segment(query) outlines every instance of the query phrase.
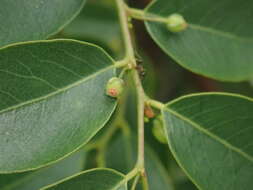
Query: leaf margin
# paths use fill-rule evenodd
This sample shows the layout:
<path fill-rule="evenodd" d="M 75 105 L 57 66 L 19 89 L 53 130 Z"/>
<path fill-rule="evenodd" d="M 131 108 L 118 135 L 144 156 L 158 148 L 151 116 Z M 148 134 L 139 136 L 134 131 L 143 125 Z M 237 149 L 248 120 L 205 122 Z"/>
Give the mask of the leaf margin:
<path fill-rule="evenodd" d="M 59 184 L 60 184 L 66 181 L 71 180 L 71 179 L 86 173 L 90 172 L 103 170 L 106 171 L 106 170 L 119 175 L 123 177 L 124 177 L 124 179 L 122 183 L 125 181 L 126 177 L 126 176 L 116 170 L 108 168 L 92 168 L 94 169 L 89 169 L 82 172 L 80 172 L 76 174 L 63 179 L 59 181 L 54 183 L 41 188 L 38 190 L 47 190 L 47 189 Z M 120 183 L 118 184 L 117 184 L 116 188 L 121 186 L 122 184 Z M 111 190 L 115 190 L 117 189 L 113 189 Z M 127 185 L 127 182 L 126 183 Z"/>
<path fill-rule="evenodd" d="M 77 11 L 68 19 L 66 20 L 64 24 L 60 25 L 54 32 L 49 33 L 46 35 L 45 35 L 44 39 L 30 40 L 24 41 L 20 41 L 12 43 L 9 43 L 2 46 L 0 46 L 0 50 L 5 47 L 11 46 L 12 45 L 16 45 L 21 43 L 32 42 L 40 41 L 49 40 L 49 37 L 53 36 L 60 32 L 62 30 L 74 20 L 81 12 L 87 2 L 87 0 L 81 0 L 83 1 L 81 5 Z"/>

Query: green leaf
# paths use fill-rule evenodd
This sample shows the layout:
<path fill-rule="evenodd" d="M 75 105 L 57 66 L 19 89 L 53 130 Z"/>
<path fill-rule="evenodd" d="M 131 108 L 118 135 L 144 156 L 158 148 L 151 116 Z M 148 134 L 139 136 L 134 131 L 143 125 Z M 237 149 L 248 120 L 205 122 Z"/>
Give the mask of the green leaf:
<path fill-rule="evenodd" d="M 96 46 L 86 43 L 70 40 L 54 40 L 29 43 L 25 43 L 0 49 L 0 131 L 0 173 L 6 173 L 17 172 L 34 169 L 50 164 L 70 154 L 75 151 L 87 142 L 101 129 L 108 120 L 115 108 L 115 100 L 105 95 L 105 86 L 108 80 L 115 75 L 115 70 L 112 59 L 101 49 Z"/>
<path fill-rule="evenodd" d="M 192 181 L 187 180 L 189 181 L 183 181 L 180 183 L 176 184 L 176 189 L 179 190 L 199 190 L 190 182 Z"/>
<path fill-rule="evenodd" d="M 114 170 L 108 169 L 92 169 L 83 172 L 54 184 L 47 187 L 42 188 L 41 190 L 71 190 L 69 189 L 76 190 L 74 189 L 83 190 L 127 190 L 127 185 L 125 181 L 125 176 Z"/>
<path fill-rule="evenodd" d="M 40 188 L 53 183 L 67 177 L 75 174 L 82 171 L 83 167 L 84 167 L 85 155 L 84 151 L 80 151 L 61 161 L 60 162 L 49 167 L 44 168 L 37 171 L 14 174 L 0 174 L 0 189 L 3 190 L 37 190 Z"/>
<path fill-rule="evenodd" d="M 105 5 L 101 0 L 97 1 L 88 1 L 87 3 L 79 15 L 66 27 L 64 29 L 61 33 L 65 38 L 85 39 L 85 41 L 89 40 L 89 41 L 98 43 L 102 45 L 106 46 L 118 53 L 121 49 L 121 37 L 120 26 L 118 20 L 117 9 L 116 11 L 115 7 Z M 103 31 L 103 35 L 101 35 L 101 31 Z"/>
<path fill-rule="evenodd" d="M 253 7 L 253 1 L 249 0 L 242 1 L 232 0 L 222 0 L 218 1 L 208 0 L 196 0 L 192 1 L 178 0 L 157 0 L 148 7 L 146 11 L 159 16 L 166 17 L 174 13 L 178 13 L 184 16 L 189 25 L 188 29 L 180 33 L 173 34 L 168 31 L 165 24 L 150 22 L 146 23 L 147 29 L 152 37 L 160 47 L 178 63 L 184 67 L 192 71 L 215 79 L 227 81 L 240 81 L 252 78 L 253 74 L 253 56 L 252 52 L 253 44 L 253 28 L 251 16 Z"/>
<path fill-rule="evenodd" d="M 110 143 L 107 151 L 106 152 L 106 161 L 107 167 L 113 168 L 125 173 L 129 172 L 134 166 L 136 162 L 137 154 L 136 146 L 137 148 L 137 143 L 135 135 L 133 136 L 125 136 L 120 134 Z M 173 189 L 170 179 L 166 170 L 159 159 L 150 147 L 146 143 L 145 148 L 145 165 L 150 189 L 158 190 L 162 189 L 171 190 Z"/>
<path fill-rule="evenodd" d="M 84 4 L 86 0 L 76 0 L 72 1 L 68 0 L 17 0 L 1 0 L 0 7 L 0 46 L 12 43 L 24 41 L 36 40 L 41 39 L 45 39 L 49 36 L 58 32 L 76 16 L 80 11 Z"/>
<path fill-rule="evenodd" d="M 216 83 L 218 89 L 222 89 L 222 91 L 233 93 L 238 93 L 238 91 L 241 95 L 250 96 L 248 97 L 253 97 L 253 89 L 249 82 L 232 83 L 228 82 L 219 82 L 221 83 Z"/>
<path fill-rule="evenodd" d="M 217 189 L 222 190 L 248 190 L 253 184 L 253 126 L 253 103 L 252 99 L 238 95 L 223 93 L 204 93 L 200 94 L 191 95 L 180 98 L 166 105 L 166 107 L 162 110 L 167 133 L 169 145 L 178 162 L 192 180 L 200 189 L 211 190 Z"/>

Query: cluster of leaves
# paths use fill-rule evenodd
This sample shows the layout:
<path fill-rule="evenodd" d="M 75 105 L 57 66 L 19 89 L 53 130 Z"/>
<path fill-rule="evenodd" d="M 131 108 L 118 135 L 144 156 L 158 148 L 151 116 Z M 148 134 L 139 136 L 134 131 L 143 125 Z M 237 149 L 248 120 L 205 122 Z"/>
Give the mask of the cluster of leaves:
<path fill-rule="evenodd" d="M 133 173 L 137 157 L 137 131 L 136 88 L 133 83 L 130 72 L 118 68 L 119 61 L 114 61 L 123 55 L 120 25 L 114 1 L 84 0 L 1 0 L 0 5 L 0 170 L 0 190 L 59 190 L 66 189 L 126 190 L 140 178 L 139 173 Z M 183 189 L 224 190 L 248 190 L 252 187 L 253 171 L 253 99 L 239 94 L 210 92 L 182 96 L 165 104 L 154 105 L 156 118 L 146 123 L 145 167 L 150 190 L 179 190 Z M 157 0 L 149 4 L 145 10 L 137 10 L 126 7 L 126 12 L 133 18 L 144 20 L 146 29 L 159 48 L 171 57 L 177 63 L 188 70 L 218 81 L 235 82 L 248 81 L 253 78 L 253 46 L 252 42 L 253 30 L 251 18 L 253 6 L 253 1 L 249 0 L 242 2 L 234 0 L 196 0 L 192 1 L 178 0 Z M 157 96 L 158 76 L 151 59 L 139 48 L 144 61 L 148 75 L 143 81 L 145 92 L 151 97 Z M 123 70 L 126 90 L 120 99 L 108 97 L 105 92 L 105 86 L 110 79 L 117 76 Z M 169 32 L 165 23 L 158 20 L 165 20 L 174 13 L 182 14 L 187 22 L 187 29 L 178 33 Z M 239 83 L 236 88 L 231 89 L 231 83 L 217 83 L 225 91 L 234 91 L 251 96 L 253 92 L 248 82 Z M 181 80 L 182 89 L 177 89 L 177 96 L 185 93 L 187 81 Z M 183 78 L 173 63 L 169 66 L 175 68 L 172 72 L 177 74 L 176 81 Z M 168 86 L 167 81 L 160 80 L 161 86 Z M 170 60 L 166 55 L 156 61 Z M 142 189 L 141 185 L 137 184 L 136 189 Z M 173 97 L 165 93 L 167 98 Z M 158 129 L 151 131 L 158 125 Z M 93 43 L 102 46 L 105 50 Z M 168 68 L 164 66 L 165 73 Z"/>

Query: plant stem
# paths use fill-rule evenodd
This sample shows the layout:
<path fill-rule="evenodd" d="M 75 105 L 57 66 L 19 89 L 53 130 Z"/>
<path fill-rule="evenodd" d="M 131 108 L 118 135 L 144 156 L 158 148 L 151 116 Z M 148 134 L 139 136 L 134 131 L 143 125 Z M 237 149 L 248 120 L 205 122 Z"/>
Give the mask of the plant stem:
<path fill-rule="evenodd" d="M 167 23 L 167 18 L 162 17 L 154 14 L 148 13 L 146 13 L 142 10 L 137 9 L 128 7 L 129 6 L 125 5 L 127 12 L 131 18 L 133 18 L 139 20 L 150 21 L 163 23 Z"/>
<path fill-rule="evenodd" d="M 126 59 L 127 57 L 130 61 L 134 61 L 131 63 L 135 66 L 136 65 L 135 58 L 134 50 L 133 48 L 131 36 L 128 26 L 128 15 L 127 15 L 124 7 L 125 7 L 123 0 L 116 0 L 117 5 L 119 12 L 119 16 L 121 28 L 123 35 L 124 44 L 126 53 Z"/>
<path fill-rule="evenodd" d="M 140 174 L 137 174 L 132 185 L 131 190 L 135 190 L 139 180 L 140 176 Z"/>
<path fill-rule="evenodd" d="M 116 61 L 115 64 L 115 68 L 119 68 L 127 66 L 129 64 L 129 60 L 127 59 L 121 59 L 123 60 Z"/>
<path fill-rule="evenodd" d="M 127 182 L 133 178 L 137 175 L 138 175 L 138 171 L 137 168 L 135 168 L 127 174 L 122 182 L 117 185 L 114 189 L 117 189 Z"/>
<path fill-rule="evenodd" d="M 151 99 L 150 99 L 146 101 L 148 105 L 149 105 L 157 109 L 162 110 L 165 106 L 166 105 L 158 101 Z"/>
<path fill-rule="evenodd" d="M 138 74 L 137 71 L 134 71 L 133 75 L 137 91 L 138 105 L 137 103 L 138 117 L 138 123 L 137 121 L 138 129 L 138 153 L 137 166 L 141 171 L 144 170 L 144 110 L 145 102 L 144 104 L 145 96 L 140 79 Z"/>
<path fill-rule="evenodd" d="M 143 174 L 145 173 L 144 160 L 144 104 L 146 96 L 145 95 L 141 82 L 139 75 L 137 70 L 135 69 L 137 64 L 136 61 L 134 51 L 134 47 L 133 47 L 131 35 L 129 29 L 128 17 L 123 0 L 116 0 L 119 12 L 119 16 L 124 40 L 126 55 L 132 65 L 132 73 L 136 88 L 137 92 L 137 98 L 138 104 L 137 102 L 138 118 L 138 156 L 136 166 L 137 171 Z M 147 177 L 144 175 L 140 175 L 144 178 Z"/>
<path fill-rule="evenodd" d="M 146 173 L 144 177 L 142 177 L 142 184 L 143 190 L 149 190 L 149 187 L 146 175 Z"/>
<path fill-rule="evenodd" d="M 138 175 L 138 170 L 135 168 L 127 174 L 125 178 L 125 180 L 126 182 L 130 180 L 137 175 Z"/>
<path fill-rule="evenodd" d="M 123 79 L 125 74 L 127 71 L 128 70 L 130 69 L 126 67 L 122 69 L 118 77 L 122 79 Z"/>

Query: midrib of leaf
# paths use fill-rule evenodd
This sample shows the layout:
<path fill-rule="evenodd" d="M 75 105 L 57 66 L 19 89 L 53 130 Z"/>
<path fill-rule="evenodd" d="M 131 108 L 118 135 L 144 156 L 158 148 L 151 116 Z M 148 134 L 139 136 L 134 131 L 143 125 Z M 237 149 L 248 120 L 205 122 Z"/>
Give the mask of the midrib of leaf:
<path fill-rule="evenodd" d="M 81 80 L 79 80 L 63 88 L 59 88 L 55 91 L 44 96 L 27 101 L 24 102 L 8 108 L 1 110 L 0 113 L 1 114 L 5 112 L 11 111 L 12 110 L 17 109 L 23 106 L 27 105 L 44 100 L 48 98 L 61 93 L 79 85 L 95 77 L 100 74 L 109 70 L 116 67 L 114 65 L 110 65 L 88 76 Z"/>
<path fill-rule="evenodd" d="M 177 112 L 173 110 L 168 108 L 169 107 L 165 107 L 164 106 L 163 111 L 167 111 L 179 118 L 188 123 L 196 129 L 201 132 L 210 137 L 214 140 L 225 146 L 227 148 L 232 150 L 245 158 L 250 161 L 253 162 L 253 157 L 252 157 L 243 151 L 227 142 L 216 135 L 212 133 L 204 128 L 203 128 L 199 125 L 193 121 L 185 117 Z M 167 130 L 166 128 L 166 133 L 168 133 Z"/>
<path fill-rule="evenodd" d="M 110 190 L 118 190 L 121 186 L 122 188 L 122 184 L 123 186 L 127 181 L 124 177 L 124 180 L 120 181 L 122 182 L 117 183 L 115 187 L 112 189 Z"/>
<path fill-rule="evenodd" d="M 251 43 L 253 42 L 253 38 L 238 37 L 238 36 L 228 32 L 225 32 L 211 28 L 189 23 L 189 27 L 195 30 L 203 31 L 206 32 L 216 35 L 220 36 L 234 40 L 246 43 Z"/>

